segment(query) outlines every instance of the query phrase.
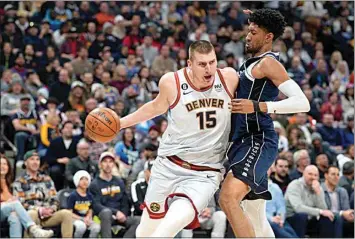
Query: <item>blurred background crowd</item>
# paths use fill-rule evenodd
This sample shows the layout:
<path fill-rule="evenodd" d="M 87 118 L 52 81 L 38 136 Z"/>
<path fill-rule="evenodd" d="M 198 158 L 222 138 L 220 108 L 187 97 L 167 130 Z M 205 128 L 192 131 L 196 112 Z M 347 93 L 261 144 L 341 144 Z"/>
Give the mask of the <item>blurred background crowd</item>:
<path fill-rule="evenodd" d="M 293 225 L 294 213 L 299 213 L 292 203 L 291 193 L 287 189 L 290 183 L 305 177 L 304 170 L 309 164 L 316 165 L 318 175 L 315 179 L 321 183 L 322 196 L 327 208 L 311 203 L 303 206 L 331 211 L 325 217 L 330 218 L 335 231 L 333 235 L 348 237 L 354 236 L 354 119 L 354 3 L 346 1 L 288 2 L 269 1 L 261 2 L 169 2 L 37 1 L 9 1 L 0 3 L 1 136 L 0 143 L 2 157 L 8 158 L 17 182 L 36 169 L 51 177 L 54 192 L 77 188 L 78 184 L 73 181 L 74 175 L 80 170 L 88 171 L 92 181 L 100 177 L 105 157 L 114 159 L 112 174 L 118 178 L 121 190 L 111 192 L 126 209 L 110 209 L 125 233 L 137 223 L 133 219 L 142 213 L 138 205 L 142 202 L 151 166 L 150 161 L 154 160 L 161 137 L 167 126 L 165 114 L 121 131 L 115 140 L 106 144 L 94 142 L 88 138 L 83 128 L 87 114 L 96 107 L 109 107 L 122 117 L 137 110 L 141 105 L 157 97 L 159 78 L 167 72 L 174 71 L 187 66 L 187 48 L 194 40 L 208 40 L 215 46 L 219 68 L 230 67 L 238 69 L 249 56 L 244 53 L 244 39 L 247 33 L 247 16 L 242 9 L 256 9 L 265 7 L 279 10 L 285 17 L 288 24 L 283 35 L 274 43 L 273 51 L 280 53 L 280 58 L 290 77 L 300 85 L 312 105 L 310 112 L 291 115 L 273 115 L 275 129 L 279 135 L 279 156 L 270 174 L 270 182 L 280 194 L 273 194 L 273 199 L 267 205 L 268 218 L 277 237 L 320 235 L 325 224 L 318 223 L 317 230 L 311 230 L 312 221 L 307 219 L 317 215 L 310 213 L 301 228 Z M 209 236 L 224 234 L 228 227 L 226 222 L 221 225 L 215 222 L 226 218 L 214 201 L 209 209 L 200 216 L 201 224 Z M 10 190 L 20 190 L 17 195 L 24 197 L 21 201 L 25 208 L 39 202 L 48 200 L 46 193 L 23 196 L 24 185 L 15 188 L 10 181 Z M 26 152 L 35 149 L 41 159 L 37 169 L 29 167 L 31 157 L 25 157 Z M 94 206 L 94 215 L 98 216 L 103 209 Z M 127 218 L 121 221 L 118 211 L 123 212 Z M 100 183 L 96 182 L 95 186 L 100 193 Z M 114 157 L 108 156 L 104 152 L 111 152 Z M 188 231 L 183 236 L 192 236 Z M 113 234 L 120 234 L 118 228 Z M 280 92 L 279 99 L 285 98 Z M 2 198 L 5 190 L 0 190 Z"/>

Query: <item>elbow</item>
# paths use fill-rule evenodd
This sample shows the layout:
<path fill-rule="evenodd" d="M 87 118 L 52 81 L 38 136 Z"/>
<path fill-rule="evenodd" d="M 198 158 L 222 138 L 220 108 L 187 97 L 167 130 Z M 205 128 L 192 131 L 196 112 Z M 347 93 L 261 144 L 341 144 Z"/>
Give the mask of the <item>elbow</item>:
<path fill-rule="evenodd" d="M 299 99 L 300 112 L 309 112 L 310 110 L 310 103 L 306 97 L 304 96 Z"/>

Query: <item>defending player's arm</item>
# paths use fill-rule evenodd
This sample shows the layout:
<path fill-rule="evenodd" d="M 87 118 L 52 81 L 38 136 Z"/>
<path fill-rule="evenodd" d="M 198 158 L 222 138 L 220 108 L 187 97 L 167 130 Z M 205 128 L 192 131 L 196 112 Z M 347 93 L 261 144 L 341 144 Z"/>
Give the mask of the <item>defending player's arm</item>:
<path fill-rule="evenodd" d="M 170 105 L 169 102 L 169 97 L 171 97 L 172 91 L 173 86 L 175 86 L 174 73 L 167 73 L 160 79 L 159 86 L 159 93 L 157 97 L 153 100 L 145 104 L 133 113 L 128 115 L 120 120 L 121 129 L 129 127 L 138 123 L 146 121 L 164 113 L 167 111 Z"/>
<path fill-rule="evenodd" d="M 232 113 L 252 113 L 256 111 L 263 112 L 279 114 L 285 114 L 303 112 L 308 112 L 310 109 L 310 105 L 308 100 L 297 83 L 291 79 L 289 77 L 284 67 L 279 62 L 274 59 L 269 57 L 265 57 L 260 63 L 255 66 L 255 77 L 260 79 L 265 77 L 271 80 L 276 87 L 285 95 L 289 98 L 280 101 L 270 102 L 257 102 L 246 99 L 240 99 L 232 100 Z"/>

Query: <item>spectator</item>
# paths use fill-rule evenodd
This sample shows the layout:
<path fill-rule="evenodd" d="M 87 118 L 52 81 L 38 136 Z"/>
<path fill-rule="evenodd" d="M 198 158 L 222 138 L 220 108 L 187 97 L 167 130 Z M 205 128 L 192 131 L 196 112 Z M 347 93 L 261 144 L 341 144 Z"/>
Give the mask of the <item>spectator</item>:
<path fill-rule="evenodd" d="M 335 51 L 331 54 L 330 61 L 330 66 L 332 73 L 335 69 L 336 71 L 336 68 L 339 62 L 341 62 L 343 59 L 342 55 L 340 51 Z"/>
<path fill-rule="evenodd" d="M 323 88 L 323 89 L 329 86 L 329 77 L 327 71 L 326 64 L 325 60 L 321 59 L 320 59 L 315 70 L 312 72 L 309 81 L 309 83 L 312 88 L 316 86 L 318 88 Z"/>
<path fill-rule="evenodd" d="M 311 117 L 317 121 L 321 120 L 320 119 L 320 111 L 321 105 L 319 101 L 318 103 L 318 100 L 314 98 L 312 90 L 312 89 L 307 88 L 309 89 L 304 89 L 303 91 L 307 98 L 310 103 L 310 111 L 308 113 Z"/>
<path fill-rule="evenodd" d="M 130 209 L 129 208 L 129 200 L 126 194 L 125 185 L 122 179 L 112 175 L 112 171 L 115 160 L 114 154 L 106 152 L 101 154 L 99 162 L 100 166 L 100 173 L 98 177 L 94 179 L 90 186 L 90 191 L 93 195 L 93 208 L 94 214 L 99 216 L 101 223 L 101 236 L 104 238 L 108 238 L 112 237 L 111 230 L 111 225 L 121 225 L 126 227 L 127 231 L 124 236 L 130 237 L 134 237 L 135 233 L 134 227 L 130 230 L 131 226 L 138 223 L 138 222 L 129 216 Z"/>
<path fill-rule="evenodd" d="M 340 93 L 343 93 L 348 82 L 349 75 L 349 68 L 347 62 L 343 60 L 344 61 L 340 61 L 337 63 L 335 71 L 331 74 L 331 78 L 330 76 L 331 81 L 338 80 L 340 81 L 341 89 L 340 88 Z"/>
<path fill-rule="evenodd" d="M 83 45 L 84 44 L 80 41 L 79 36 L 77 32 L 77 28 L 73 26 L 72 26 L 69 31 L 66 35 L 66 39 L 65 40 L 62 44 L 59 49 L 60 49 L 61 57 L 67 61 L 72 61 L 77 55 L 77 49 L 80 49 Z"/>
<path fill-rule="evenodd" d="M 347 146 L 345 153 L 337 155 L 337 161 L 340 171 L 340 175 L 342 175 L 343 167 L 343 165 L 347 162 L 353 162 L 354 160 L 354 144 Z"/>
<path fill-rule="evenodd" d="M 93 205 L 93 197 L 91 193 L 87 191 L 88 187 L 90 186 L 91 178 L 90 174 L 84 170 L 80 170 L 75 173 L 74 177 L 74 182 L 76 189 L 74 192 L 72 192 L 68 198 L 68 209 L 72 211 L 73 223 L 75 229 L 74 238 L 82 238 L 84 235 L 87 229 L 90 230 L 89 238 L 97 238 L 100 231 L 100 224 L 93 221 L 93 213 L 92 209 Z"/>
<path fill-rule="evenodd" d="M 54 111 L 49 111 L 47 116 L 46 123 L 41 125 L 40 132 L 40 143 L 38 149 L 38 150 L 40 157 L 44 157 L 51 142 L 53 140 L 58 137 L 60 137 L 60 128 L 59 130 L 60 119 L 56 112 Z"/>
<path fill-rule="evenodd" d="M 67 116 L 57 108 L 59 103 L 57 99 L 52 97 L 49 97 L 46 103 L 47 109 L 40 113 L 40 118 L 42 126 L 43 125 L 47 123 L 47 117 L 49 113 L 49 112 L 54 111 L 56 115 L 60 118 L 60 125 L 63 121 L 64 123 L 67 119 Z"/>
<path fill-rule="evenodd" d="M 318 180 L 319 178 L 318 170 L 314 165 L 310 165 L 305 168 L 302 177 L 291 182 L 288 187 L 285 195 L 286 205 L 286 216 L 287 220 L 291 225 L 299 237 L 303 238 L 305 235 L 309 226 L 316 224 L 319 229 L 319 235 L 325 237 L 330 236 L 334 236 L 334 225 L 333 227 L 334 214 L 329 210 L 327 210 L 327 206 L 325 201 L 324 192 Z M 320 217 L 318 221 L 316 217 Z"/>
<path fill-rule="evenodd" d="M 208 31 L 208 33 L 212 33 L 216 34 L 217 33 L 220 26 L 224 21 L 225 20 L 223 16 L 219 15 L 218 14 L 218 10 L 216 6 L 212 5 L 210 5 L 208 9 L 208 14 L 206 17 L 205 23 L 206 23 Z"/>
<path fill-rule="evenodd" d="M 152 75 L 155 77 L 159 78 L 166 73 L 169 72 L 175 71 L 176 67 L 175 65 L 175 61 L 171 58 L 169 57 L 170 51 L 169 47 L 165 45 L 161 47 L 160 54 L 160 55 L 155 58 L 152 64 Z"/>
<path fill-rule="evenodd" d="M 310 144 L 312 140 L 311 139 L 311 134 L 313 130 L 314 129 L 315 129 L 314 125 L 313 125 L 309 122 L 312 122 L 313 119 L 305 113 L 301 112 L 303 113 L 296 113 L 294 117 L 295 121 L 294 120 L 294 125 L 296 125 L 302 132 L 304 137 L 308 144 Z M 290 118 L 289 121 L 291 121 Z"/>
<path fill-rule="evenodd" d="M 33 99 L 30 95 L 26 94 L 21 78 L 16 74 L 12 75 L 12 79 L 8 93 L 1 96 L 1 116 L 8 116 L 10 117 L 17 112 L 20 107 L 20 99 L 25 96 L 30 97 L 30 109 L 34 109 L 34 107 L 35 103 Z"/>
<path fill-rule="evenodd" d="M 76 58 L 71 62 L 73 67 L 74 73 L 75 75 L 79 75 L 83 74 L 87 72 L 91 72 L 93 71 L 93 67 L 92 63 L 88 60 L 88 50 L 86 49 L 87 48 L 83 46 L 78 49 L 78 57 Z"/>
<path fill-rule="evenodd" d="M 339 185 L 337 186 L 345 188 L 347 190 L 349 197 L 354 191 L 354 162 L 352 161 L 344 163 L 344 164 L 342 168 L 342 172 L 343 174 L 341 177 L 339 181 Z"/>
<path fill-rule="evenodd" d="M 334 161 L 335 157 L 337 154 L 335 151 L 330 148 L 330 144 L 327 142 L 323 141 L 322 137 L 318 132 L 314 132 L 311 137 L 312 141 L 310 152 L 311 163 L 314 164 L 316 163 L 316 156 L 320 154 L 326 154 L 331 161 Z"/>
<path fill-rule="evenodd" d="M 8 93 L 9 88 L 11 84 L 12 79 L 12 75 L 11 70 L 5 70 L 4 72 L 3 70 L 2 76 L 0 82 L 0 90 L 1 90 L 0 94 L 2 97 L 4 96 L 7 91 Z"/>
<path fill-rule="evenodd" d="M 346 148 L 351 145 L 354 145 L 354 116 L 352 115 L 348 115 L 346 120 L 347 126 L 346 124 L 346 128 L 342 129 L 342 144 L 343 148 Z"/>
<path fill-rule="evenodd" d="M 117 143 L 115 146 L 115 154 L 120 157 L 120 161 L 128 165 L 133 165 L 139 158 L 139 154 L 137 149 L 136 148 L 134 134 L 132 129 L 131 128 L 127 128 L 123 130 L 123 132 L 122 141 Z"/>
<path fill-rule="evenodd" d="M 86 93 L 85 86 L 81 81 L 74 81 L 71 85 L 71 90 L 70 90 L 68 98 L 64 105 L 62 110 L 65 112 L 68 111 L 74 110 L 82 114 L 85 110 Z"/>
<path fill-rule="evenodd" d="M 293 56 L 291 63 L 291 68 L 288 69 L 288 73 L 290 77 L 291 78 L 296 81 L 300 86 L 305 79 L 305 75 L 306 73 L 304 68 L 301 64 L 301 58 L 298 56 Z"/>
<path fill-rule="evenodd" d="M 73 131 L 73 136 L 77 136 L 81 138 L 84 130 L 84 125 L 80 118 L 80 116 L 79 111 L 75 110 L 69 110 L 66 112 L 67 118 L 68 116 L 68 121 L 72 122 L 74 126 Z"/>
<path fill-rule="evenodd" d="M 335 232 L 334 236 L 338 238 L 343 237 L 343 227 L 347 223 L 354 223 L 354 210 L 350 209 L 349 197 L 346 190 L 338 186 L 339 178 L 339 169 L 335 166 L 330 166 L 325 173 L 325 182 L 321 184 L 322 187 L 325 193 L 325 200 L 327 205 L 327 209 L 333 212 L 334 216 Z M 347 237 L 348 232 L 345 232 L 345 233 Z"/>
<path fill-rule="evenodd" d="M 113 76 L 113 81 L 110 82 L 110 78 L 105 78 L 103 82 L 103 83 L 106 87 L 106 91 L 108 91 L 110 88 L 106 85 L 109 83 L 110 83 L 110 85 L 116 88 L 118 92 L 117 94 L 122 94 L 123 90 L 130 85 L 130 84 L 127 77 L 127 72 L 126 68 L 123 64 L 119 64 L 121 65 L 116 66 Z"/>
<path fill-rule="evenodd" d="M 65 170 L 65 166 L 69 163 L 70 159 L 77 156 L 76 148 L 79 140 L 77 137 L 73 137 L 73 123 L 67 120 L 63 125 L 61 131 L 62 136 L 57 138 L 53 140 L 48 148 L 45 158 L 49 166 L 49 171 L 52 178 L 55 184 L 56 189 L 59 190 L 63 188 L 65 184 L 63 177 Z"/>
<path fill-rule="evenodd" d="M 90 155 L 92 160 L 96 162 L 97 165 L 100 157 L 100 156 L 102 153 L 107 151 L 108 150 L 108 146 L 104 143 L 97 142 L 90 139 L 88 136 L 86 131 L 84 131 L 84 138 L 83 140 L 89 144 L 89 155 Z"/>
<path fill-rule="evenodd" d="M 70 188 L 75 188 L 74 182 L 73 180 L 74 176 L 78 171 L 83 170 L 89 174 L 91 178 L 95 178 L 96 174 L 98 173 L 98 169 L 97 162 L 92 160 L 89 153 L 89 144 L 85 141 L 80 141 L 77 145 L 77 152 L 78 156 L 71 159 L 70 160 L 66 166 L 65 172 L 65 176 Z"/>
<path fill-rule="evenodd" d="M 298 150 L 300 151 L 296 151 L 293 156 L 295 165 L 296 165 L 296 168 L 292 170 L 289 174 L 291 181 L 301 178 L 303 174 L 306 167 L 310 164 L 310 160 L 308 152 L 305 150 Z"/>
<path fill-rule="evenodd" d="M 85 105 L 85 110 L 80 116 L 81 121 L 84 122 L 85 122 L 87 115 L 93 110 L 97 108 L 98 108 L 98 103 L 96 99 L 94 98 L 90 98 L 86 100 Z"/>
<path fill-rule="evenodd" d="M 20 202 L 11 194 L 11 185 L 13 181 L 13 173 L 10 162 L 6 157 L 0 156 L 1 178 L 0 191 L 1 219 L 1 223 L 7 219 L 9 226 L 9 238 L 22 238 L 22 225 L 27 232 L 35 238 L 50 237 L 54 234 L 52 230 L 44 230 L 39 227 L 31 218 Z"/>
<path fill-rule="evenodd" d="M 34 71 L 28 71 L 27 75 L 26 76 L 25 87 L 29 93 L 30 93 L 33 98 L 37 98 L 38 94 L 38 90 L 43 89 L 44 86 L 40 80 L 39 75 Z M 48 94 L 47 93 L 47 98 L 48 98 Z"/>
<path fill-rule="evenodd" d="M 18 52 L 15 58 L 15 63 L 13 67 L 11 69 L 12 73 L 17 73 L 21 78 L 23 82 L 24 80 L 26 75 L 28 70 L 29 69 L 25 68 L 25 63 L 24 54 L 22 52 Z"/>
<path fill-rule="evenodd" d="M 344 115 L 353 115 L 354 113 L 354 85 L 350 83 L 346 85 L 346 87 L 345 91 L 343 95 L 341 95 L 341 103 Z"/>
<path fill-rule="evenodd" d="M 153 39 L 151 35 L 146 35 L 144 36 L 143 47 L 143 52 L 144 62 L 147 67 L 150 67 L 155 58 L 158 56 L 158 50 L 156 47 L 152 46 Z"/>
<path fill-rule="evenodd" d="M 316 165 L 318 169 L 319 173 L 319 179 L 322 183 L 324 180 L 324 175 L 327 169 L 331 163 L 330 163 L 328 158 L 326 154 L 318 154 L 316 158 Z"/>
<path fill-rule="evenodd" d="M 152 167 L 153 167 L 155 162 L 154 160 L 149 160 L 151 161 L 146 161 L 143 168 L 144 176 L 143 178 L 138 178 L 131 186 L 131 196 L 133 201 L 134 211 L 134 215 L 135 215 L 140 217 L 141 216 L 143 212 L 140 206 L 144 203 L 144 200 L 146 193 L 148 185 Z"/>
<path fill-rule="evenodd" d="M 275 172 L 271 173 L 270 178 L 274 184 L 278 185 L 280 189 L 281 189 L 283 194 L 285 193 L 288 185 L 291 181 L 291 180 L 288 173 L 289 171 L 289 165 L 287 159 L 282 157 L 278 157 L 275 161 Z"/>
<path fill-rule="evenodd" d="M 15 114 L 11 117 L 13 126 L 16 132 L 15 135 L 15 144 L 18 151 L 17 152 L 16 161 L 23 161 L 23 156 L 26 151 L 26 147 L 35 148 L 37 143 L 36 138 L 39 134 L 40 124 L 36 111 L 30 109 L 30 105 L 31 95 L 22 95 L 20 99 L 20 107 Z"/>
<path fill-rule="evenodd" d="M 103 26 L 105 22 L 113 22 L 114 20 L 114 16 L 112 16 L 109 12 L 109 7 L 107 2 L 101 2 L 99 11 L 94 17 L 98 23 L 101 27 Z"/>
<path fill-rule="evenodd" d="M 333 114 L 329 113 L 325 113 L 323 116 L 323 125 L 318 127 L 317 128 L 318 133 L 319 132 L 322 137 L 323 140 L 328 142 L 334 149 L 338 149 L 338 150 L 342 148 L 342 138 L 340 130 L 338 128 L 334 127 L 334 118 Z"/>
<path fill-rule="evenodd" d="M 29 210 L 29 214 L 35 223 L 47 227 L 61 225 L 61 233 L 63 238 L 72 238 L 73 232 L 71 212 L 67 210 L 58 210 L 59 202 L 56 196 L 57 192 L 52 179 L 44 173 L 39 172 L 40 160 L 38 154 L 34 150 L 26 153 L 24 160 L 26 168 L 26 173 L 22 176 L 16 179 L 13 185 L 13 196 L 18 197 L 25 209 Z"/>
<path fill-rule="evenodd" d="M 11 42 L 6 42 L 6 40 L 3 44 L 2 50 L 2 54 L 0 56 L 0 65 L 5 69 L 9 69 L 13 67 L 15 63 L 15 56 L 12 51 L 12 47 Z"/>
<path fill-rule="evenodd" d="M 72 19 L 72 12 L 68 9 L 65 8 L 65 2 L 55 2 L 55 6 L 54 9 L 49 9 L 46 11 L 45 20 L 46 20 L 50 23 L 51 27 L 51 29 L 56 30 L 57 30 L 62 23 L 71 19 Z"/>
<path fill-rule="evenodd" d="M 201 229 L 206 230 L 212 230 L 211 234 L 211 238 L 224 238 L 226 229 L 227 227 L 227 222 L 225 213 L 221 210 L 220 209 L 218 210 L 216 203 L 217 199 L 214 197 L 212 197 L 207 207 L 202 211 L 198 217 Z M 190 230 L 183 229 L 181 235 L 182 238 L 193 238 L 193 232 L 194 231 Z"/>
<path fill-rule="evenodd" d="M 237 59 L 243 56 L 244 49 L 244 45 L 240 40 L 243 35 L 242 31 L 233 31 L 231 35 L 231 41 L 225 44 L 223 48 L 224 51 L 227 56 L 228 53 L 232 53 L 236 59 Z"/>
<path fill-rule="evenodd" d="M 152 125 L 149 129 L 147 137 L 144 139 L 143 144 L 151 144 L 157 147 L 157 148 L 159 147 L 159 143 L 161 138 L 160 137 L 160 132 L 159 128 L 155 125 Z"/>
<path fill-rule="evenodd" d="M 296 238 L 298 237 L 296 233 L 291 226 L 285 219 L 286 213 L 286 206 L 284 197 L 282 192 L 280 188 L 277 184 L 272 182 L 269 177 L 268 183 L 269 189 L 272 196 L 272 200 L 268 200 L 266 203 L 266 216 L 275 234 L 275 238 Z M 271 177 L 271 168 L 268 171 L 268 176 Z M 278 160 L 283 162 L 285 160 Z"/>
<path fill-rule="evenodd" d="M 341 106 L 339 94 L 335 92 L 333 92 L 329 94 L 329 101 L 323 104 L 321 108 L 321 112 L 322 116 L 325 114 L 331 114 L 334 116 L 334 120 L 337 121 L 342 121 L 343 119 L 343 110 Z"/>
<path fill-rule="evenodd" d="M 50 87 L 49 92 L 49 96 L 52 97 L 56 98 L 59 102 L 66 102 L 68 99 L 69 94 L 70 90 L 70 81 L 69 74 L 68 70 L 64 69 L 61 69 L 59 73 L 59 81 L 54 82 Z"/>

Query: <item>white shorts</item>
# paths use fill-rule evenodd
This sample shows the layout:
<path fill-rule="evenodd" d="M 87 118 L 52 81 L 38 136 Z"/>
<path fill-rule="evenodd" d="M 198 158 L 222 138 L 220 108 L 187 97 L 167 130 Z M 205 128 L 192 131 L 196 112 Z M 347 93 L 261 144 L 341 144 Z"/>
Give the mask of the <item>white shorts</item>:
<path fill-rule="evenodd" d="M 218 189 L 223 177 L 222 172 L 210 171 L 196 171 L 184 168 L 172 162 L 167 158 L 158 156 L 152 168 L 144 205 L 147 209 L 151 219 L 159 219 L 164 217 L 167 211 L 169 206 L 176 197 L 185 197 L 192 203 L 196 213 L 196 217 L 207 207 L 210 200 Z"/>

